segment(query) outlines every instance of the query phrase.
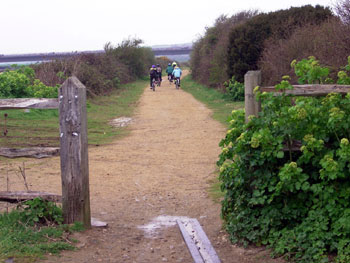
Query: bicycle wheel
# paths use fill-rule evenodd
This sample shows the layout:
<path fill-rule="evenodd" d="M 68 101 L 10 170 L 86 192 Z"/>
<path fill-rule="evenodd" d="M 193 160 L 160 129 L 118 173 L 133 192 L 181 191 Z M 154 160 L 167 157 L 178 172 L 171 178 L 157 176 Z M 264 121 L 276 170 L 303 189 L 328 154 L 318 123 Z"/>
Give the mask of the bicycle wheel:
<path fill-rule="evenodd" d="M 153 78 L 152 85 L 152 90 L 155 91 L 155 80 Z"/>

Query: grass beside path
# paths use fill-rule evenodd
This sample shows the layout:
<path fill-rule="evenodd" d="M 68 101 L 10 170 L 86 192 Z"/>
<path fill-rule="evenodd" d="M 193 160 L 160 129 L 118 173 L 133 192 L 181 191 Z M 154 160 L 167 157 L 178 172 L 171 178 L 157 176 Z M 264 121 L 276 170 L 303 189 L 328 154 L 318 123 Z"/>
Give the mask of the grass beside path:
<path fill-rule="evenodd" d="M 191 75 L 186 75 L 188 76 L 184 77 L 181 83 L 181 88 L 185 91 L 191 94 L 198 100 L 205 104 L 209 108 L 213 111 L 213 118 L 218 121 L 223 123 L 227 128 L 228 124 L 227 120 L 233 109 L 238 109 L 244 107 L 244 102 L 233 102 L 228 99 L 224 94 L 217 90 L 212 88 L 209 88 L 194 81 L 191 77 Z M 221 183 L 217 177 L 210 181 L 210 187 L 208 190 L 211 197 L 215 202 L 219 202 L 223 198 L 224 194 L 220 189 Z M 216 173 L 218 176 L 218 169 Z"/>
<path fill-rule="evenodd" d="M 212 88 L 209 88 L 196 82 L 192 79 L 191 75 L 188 75 L 181 80 L 181 88 L 185 91 L 191 94 L 198 100 L 205 104 L 209 108 L 213 110 L 213 118 L 218 121 L 222 122 L 226 126 L 228 126 L 227 120 L 229 115 L 231 114 L 232 110 L 237 109 L 244 108 L 244 102 L 234 102 L 229 100 L 224 94 L 217 90 Z"/>
<path fill-rule="evenodd" d="M 38 146 L 59 146 L 59 119 L 58 110 L 31 110 L 27 112 L 23 110 L 5 110 L 0 113 L 0 147 L 20 148 Z M 93 99 L 89 99 L 87 103 L 88 129 L 88 137 L 89 145 L 96 145 L 105 144 L 110 142 L 117 137 L 127 134 L 127 129 L 123 128 L 115 128 L 109 125 L 109 121 L 115 118 L 122 117 L 128 117 L 132 116 L 133 112 L 142 93 L 149 80 L 140 80 L 135 82 L 124 85 L 107 96 L 100 96 Z M 8 115 L 5 127 L 4 113 Z M 6 128 L 8 131 L 7 136 L 2 135 Z"/>

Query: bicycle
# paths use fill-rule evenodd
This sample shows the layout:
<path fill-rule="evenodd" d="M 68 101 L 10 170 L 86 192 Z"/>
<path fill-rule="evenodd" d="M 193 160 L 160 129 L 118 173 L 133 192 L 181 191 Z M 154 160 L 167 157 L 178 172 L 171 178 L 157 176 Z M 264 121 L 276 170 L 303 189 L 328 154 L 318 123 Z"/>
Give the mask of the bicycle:
<path fill-rule="evenodd" d="M 154 77 L 152 80 L 151 90 L 152 89 L 154 91 L 155 91 L 156 81 Z"/>
<path fill-rule="evenodd" d="M 161 81 L 159 77 L 158 76 L 156 83 L 159 88 L 161 85 Z"/>
<path fill-rule="evenodd" d="M 175 83 L 176 89 L 179 89 L 180 85 L 180 78 L 176 77 L 175 79 Z"/>

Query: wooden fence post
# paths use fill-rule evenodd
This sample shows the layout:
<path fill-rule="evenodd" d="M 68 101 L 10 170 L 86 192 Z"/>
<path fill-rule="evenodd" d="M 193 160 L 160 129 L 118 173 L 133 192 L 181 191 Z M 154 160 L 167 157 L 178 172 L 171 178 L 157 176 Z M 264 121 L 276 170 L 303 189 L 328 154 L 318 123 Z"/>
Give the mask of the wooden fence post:
<path fill-rule="evenodd" d="M 88 156 L 87 125 L 86 102 L 86 87 L 75 77 L 69 77 L 59 89 L 60 148 L 62 188 L 62 200 L 64 223 L 69 224 L 78 221 L 82 222 L 86 228 L 91 228 L 91 222 L 90 201 L 89 192 L 89 179 Z"/>
<path fill-rule="evenodd" d="M 260 85 L 261 83 L 261 71 L 249 71 L 245 74 L 244 78 L 245 94 L 245 121 L 248 122 L 248 118 L 251 114 L 252 115 L 258 116 L 259 111 L 261 111 L 261 103 L 257 101 L 256 100 L 255 96 L 253 91 L 255 87 Z"/>

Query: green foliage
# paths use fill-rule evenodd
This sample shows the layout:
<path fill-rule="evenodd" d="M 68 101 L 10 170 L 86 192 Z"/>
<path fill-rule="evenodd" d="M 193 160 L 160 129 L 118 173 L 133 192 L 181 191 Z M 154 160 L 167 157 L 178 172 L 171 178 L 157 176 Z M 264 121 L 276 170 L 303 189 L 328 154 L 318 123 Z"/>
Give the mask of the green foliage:
<path fill-rule="evenodd" d="M 1 74 L 0 75 L 0 97 L 3 98 L 17 98 L 24 97 L 26 94 L 26 89 L 31 83 L 30 79 L 27 75 L 23 73 L 18 70 L 13 70 L 15 71 L 6 71 Z"/>
<path fill-rule="evenodd" d="M 148 75 L 148 70 L 151 64 L 155 64 L 155 58 L 151 48 L 139 46 L 143 42 L 138 39 L 128 39 L 114 46 L 110 43 L 105 44 L 105 53 L 85 53 L 78 56 L 74 56 L 66 59 L 62 59 L 32 66 L 35 70 L 36 76 L 42 83 L 53 88 L 47 93 L 53 94 L 56 86 L 61 84 L 69 77 L 73 75 L 77 77 L 87 89 L 87 96 L 91 98 L 100 95 L 108 95 L 116 89 L 121 89 L 121 85 L 125 84 Z M 41 93 L 40 87 L 37 93 Z"/>
<path fill-rule="evenodd" d="M 222 150 L 219 161 L 221 186 L 226 195 L 222 203 L 222 216 L 226 223 L 226 228 L 233 242 L 240 242 L 244 244 L 253 243 L 272 247 L 276 256 L 282 255 L 294 261 L 306 263 L 313 262 L 318 263 L 330 261 L 328 254 L 335 253 L 337 262 L 348 262 L 350 258 L 350 205 L 349 201 L 350 191 L 350 135 L 349 131 L 350 115 L 350 93 L 343 98 L 340 94 L 330 94 L 324 98 L 294 97 L 283 92 L 291 87 L 287 77 L 275 89 L 282 91 L 281 96 L 275 96 L 271 93 L 262 93 L 256 90 L 258 98 L 262 101 L 262 109 L 258 118 L 250 116 L 250 121 L 246 124 L 243 110 L 233 111 L 230 120 L 230 126 L 226 136 L 220 143 Z M 325 77 L 321 70 L 316 74 L 308 74 L 316 68 L 312 66 L 306 70 L 301 70 L 300 77 L 311 83 L 322 81 Z M 300 68 L 313 62 L 301 61 Z M 295 146 L 301 144 L 300 151 L 295 151 Z M 346 79 L 339 77 L 338 82 Z M 298 73 L 299 67 L 295 66 Z"/>
<path fill-rule="evenodd" d="M 13 70 L 8 70 L 1 74 L 0 75 L 0 98 L 20 98 L 27 97 L 50 98 L 54 98 L 58 96 L 58 91 L 57 87 L 50 87 L 45 85 L 39 80 L 35 78 L 35 73 L 33 69 L 27 66 L 23 66 Z"/>
<path fill-rule="evenodd" d="M 127 65 L 132 74 L 137 77 L 141 77 L 145 75 L 148 71 L 150 65 L 154 64 L 155 60 L 154 59 L 154 55 L 151 49 L 152 48 L 140 47 L 143 41 L 140 39 L 128 39 L 123 41 L 119 44 L 117 46 L 113 46 L 111 43 L 107 43 L 104 48 L 107 55 L 109 55 Z"/>
<path fill-rule="evenodd" d="M 37 259 L 42 257 L 45 253 L 56 254 L 63 250 L 71 250 L 75 249 L 70 240 L 69 242 L 69 234 L 73 231 L 82 231 L 81 224 L 75 224 L 71 226 L 61 224 L 63 219 L 61 209 L 53 203 L 44 201 L 40 199 L 35 199 L 31 201 L 28 201 L 23 205 L 9 213 L 0 214 L 0 260 L 5 260 L 10 257 L 13 257 L 15 262 L 37 262 Z"/>
<path fill-rule="evenodd" d="M 223 82 L 230 78 L 227 74 L 228 55 L 227 50 L 229 42 L 228 41 L 228 35 L 233 28 L 246 21 L 258 14 L 258 12 L 253 10 L 249 10 L 247 11 L 242 11 L 233 15 L 230 17 L 223 15 L 217 18 L 213 27 L 206 28 L 205 34 L 194 43 L 191 55 L 190 65 L 193 78 L 201 83 L 212 87 L 221 86 Z"/>
<path fill-rule="evenodd" d="M 317 61 L 315 57 L 311 56 L 310 55 L 309 59 L 304 59 L 298 62 L 298 64 L 296 60 L 293 60 L 291 64 L 292 68 L 294 68 L 296 76 L 298 77 L 298 80 L 299 84 L 307 84 L 305 83 L 314 84 L 323 84 L 327 83 L 332 82 L 329 76 L 330 70 L 326 67 L 321 67 L 319 63 L 319 61 Z"/>
<path fill-rule="evenodd" d="M 235 101 L 244 101 L 244 84 L 237 81 L 236 80 L 234 76 L 228 81 L 230 82 L 225 82 L 224 85 L 226 88 L 226 93 L 230 100 Z"/>
<path fill-rule="evenodd" d="M 228 50 L 228 63 L 227 72 L 229 76 L 235 76 L 238 81 L 243 81 L 244 75 L 248 70 L 256 70 L 258 62 L 264 49 L 264 41 L 273 36 L 275 40 L 282 39 L 287 39 L 292 34 L 294 30 L 306 24 L 320 24 L 332 16 L 330 9 L 319 6 L 313 7 L 309 5 L 301 7 L 293 7 L 287 10 L 282 10 L 265 14 L 261 14 L 254 17 L 245 23 L 234 28 L 230 31 Z"/>
<path fill-rule="evenodd" d="M 47 86 L 42 83 L 39 79 L 35 79 L 33 84 L 28 86 L 26 90 L 27 95 L 28 97 L 45 98 L 57 98 L 58 96 L 58 86 L 54 87 Z"/>
<path fill-rule="evenodd" d="M 23 221 L 29 224 L 39 224 L 37 223 L 44 224 L 51 223 L 62 224 L 63 222 L 62 209 L 56 206 L 55 203 L 46 201 L 41 198 L 35 198 L 35 199 L 24 202 L 22 208 L 24 212 L 22 215 L 23 216 L 22 221 Z"/>

